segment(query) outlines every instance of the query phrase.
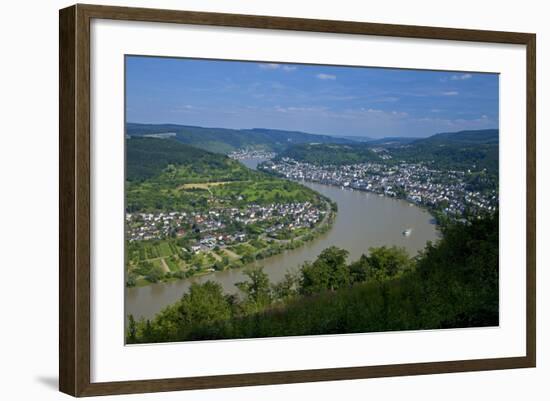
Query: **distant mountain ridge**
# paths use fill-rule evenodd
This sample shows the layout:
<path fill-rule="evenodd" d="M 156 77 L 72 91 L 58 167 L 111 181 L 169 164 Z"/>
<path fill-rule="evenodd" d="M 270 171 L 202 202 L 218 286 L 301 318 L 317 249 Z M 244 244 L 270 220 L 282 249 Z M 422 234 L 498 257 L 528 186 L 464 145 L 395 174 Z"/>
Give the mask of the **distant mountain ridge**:
<path fill-rule="evenodd" d="M 289 157 L 299 160 L 325 164 L 341 164 L 380 160 L 381 155 L 376 148 L 384 148 L 393 158 L 412 162 L 437 160 L 440 166 L 463 168 L 470 166 L 482 167 L 494 172 L 498 172 L 498 153 L 499 129 L 473 130 L 439 133 L 426 138 L 392 137 L 373 139 L 366 137 L 336 136 L 312 134 L 303 132 L 261 128 L 243 129 L 210 128 L 173 124 L 149 124 L 127 123 L 126 134 L 131 137 L 147 137 L 168 139 L 196 148 L 216 153 L 225 154 L 244 148 L 259 148 L 276 152 L 282 157 Z"/>
<path fill-rule="evenodd" d="M 485 130 L 475 130 L 441 133 L 425 138 L 419 139 L 408 144 L 391 150 L 392 155 L 396 158 L 413 162 L 428 162 L 433 161 L 437 167 L 446 169 L 479 170 L 485 169 L 493 176 L 498 176 L 499 166 L 499 129 L 487 129 Z"/>
<path fill-rule="evenodd" d="M 410 143 L 414 142 L 421 139 L 422 138 L 414 137 L 383 137 L 385 138 L 376 139 L 366 142 L 370 145 L 391 146 L 399 146 Z"/>
<path fill-rule="evenodd" d="M 320 165 L 327 164 L 342 165 L 384 160 L 385 163 L 394 163 L 404 161 L 413 163 L 422 162 L 429 163 L 439 168 L 448 169 L 473 169 L 477 170 L 486 169 L 493 175 L 498 174 L 499 129 L 490 129 L 488 130 L 462 131 L 451 133 L 441 133 L 425 138 L 387 138 L 380 140 L 351 144 L 297 144 L 280 153 L 279 158 L 288 157 L 295 160 Z"/>
<path fill-rule="evenodd" d="M 306 143 L 326 143 L 349 144 L 357 142 L 346 138 L 326 135 L 312 134 L 299 131 L 291 131 L 261 128 L 245 129 L 210 128 L 172 124 L 150 124 L 126 123 L 126 134 L 130 136 L 155 136 L 170 133 L 174 139 L 182 143 L 197 147 L 205 150 L 217 153 L 229 153 L 238 149 L 253 147 L 279 152 L 283 151 L 293 144 Z"/>
<path fill-rule="evenodd" d="M 439 133 L 426 138 L 419 138 L 413 143 L 420 144 L 456 144 L 465 144 L 469 145 L 478 144 L 499 144 L 499 129 L 486 129 L 484 130 L 468 130 L 453 132 Z"/>
<path fill-rule="evenodd" d="M 340 137 L 343 138 L 356 142 L 371 142 L 377 139 L 371 137 L 365 136 L 357 136 L 349 135 L 345 135 Z"/>

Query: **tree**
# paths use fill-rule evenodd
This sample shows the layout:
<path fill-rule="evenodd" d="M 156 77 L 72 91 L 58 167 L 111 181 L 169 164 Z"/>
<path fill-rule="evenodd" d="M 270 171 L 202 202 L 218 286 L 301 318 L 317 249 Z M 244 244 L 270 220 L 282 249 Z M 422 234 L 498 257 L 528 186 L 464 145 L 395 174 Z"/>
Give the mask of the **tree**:
<path fill-rule="evenodd" d="M 412 262 L 404 248 L 394 246 L 390 247 L 383 246 L 376 248 L 369 248 L 369 254 L 366 258 L 366 273 L 367 279 L 374 279 L 380 281 L 395 277 L 411 268 Z"/>
<path fill-rule="evenodd" d="M 153 264 L 149 271 L 145 276 L 145 279 L 152 283 L 156 283 L 157 282 L 164 277 L 164 271 L 159 266 L 155 266 Z"/>
<path fill-rule="evenodd" d="M 194 283 L 191 285 L 188 293 L 184 294 L 179 303 L 177 308 L 181 322 L 185 325 L 206 324 L 228 319 L 230 316 L 230 309 L 224 296 L 221 284 L 210 281 L 208 281 L 202 284 Z"/>
<path fill-rule="evenodd" d="M 269 276 L 264 272 L 262 267 L 254 269 L 246 269 L 244 273 L 250 281 L 245 281 L 236 283 L 237 288 L 245 294 L 245 303 L 252 307 L 254 309 L 259 309 L 270 304 L 272 298 L 270 288 Z"/>
<path fill-rule="evenodd" d="M 127 274 L 126 286 L 129 287 L 133 287 L 135 286 L 137 281 L 136 279 L 136 275 L 132 272 L 131 272 Z"/>
<path fill-rule="evenodd" d="M 155 336 L 153 328 L 153 326 L 148 318 L 145 323 L 145 328 L 144 326 L 142 337 L 145 343 L 146 342 L 155 342 Z"/>
<path fill-rule="evenodd" d="M 363 282 L 367 280 L 368 276 L 369 265 L 367 256 L 363 254 L 358 260 L 350 264 L 349 268 L 350 270 L 350 277 L 352 283 L 358 283 Z"/>
<path fill-rule="evenodd" d="M 348 255 L 348 251 L 333 246 L 325 249 L 313 263 L 307 263 L 302 267 L 301 288 L 301 292 L 305 294 L 311 294 L 325 290 L 329 290 L 333 291 L 344 286 L 348 286 L 351 282 L 350 270 L 346 264 L 346 260 Z"/>
<path fill-rule="evenodd" d="M 277 283 L 272 285 L 272 292 L 274 298 L 281 301 L 285 301 L 298 295 L 298 291 L 300 282 L 300 275 L 296 272 L 287 271 L 284 276 L 283 280 Z"/>
<path fill-rule="evenodd" d="M 131 344 L 136 343 L 137 341 L 137 327 L 136 322 L 132 314 L 130 314 L 128 320 L 128 325 L 127 342 Z"/>

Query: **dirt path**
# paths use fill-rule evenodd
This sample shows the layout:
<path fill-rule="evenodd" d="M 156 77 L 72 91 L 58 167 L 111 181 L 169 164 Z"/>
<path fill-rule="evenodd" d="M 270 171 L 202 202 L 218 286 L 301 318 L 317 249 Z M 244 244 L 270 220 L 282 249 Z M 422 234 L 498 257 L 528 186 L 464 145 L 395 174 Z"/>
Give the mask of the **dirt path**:
<path fill-rule="evenodd" d="M 161 263 L 165 272 L 170 272 L 170 268 L 169 267 L 165 261 L 164 258 L 160 258 Z"/>
<path fill-rule="evenodd" d="M 178 189 L 208 189 L 211 187 L 222 185 L 234 182 L 238 182 L 236 181 L 217 181 L 219 182 L 214 182 L 194 183 L 190 183 L 181 185 Z"/>
<path fill-rule="evenodd" d="M 239 259 L 240 257 L 239 255 L 232 251 L 228 249 L 224 248 L 223 250 L 228 256 L 229 257 L 235 259 Z"/>

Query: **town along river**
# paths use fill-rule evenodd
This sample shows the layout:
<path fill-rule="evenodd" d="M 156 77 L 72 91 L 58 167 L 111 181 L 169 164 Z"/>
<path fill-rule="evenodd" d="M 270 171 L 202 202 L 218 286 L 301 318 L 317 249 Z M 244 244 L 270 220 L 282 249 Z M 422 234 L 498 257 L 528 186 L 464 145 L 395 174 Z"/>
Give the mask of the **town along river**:
<path fill-rule="evenodd" d="M 332 228 L 326 233 L 296 249 L 253 263 L 252 265 L 263 266 L 272 283 L 281 280 L 288 269 L 296 269 L 306 261 L 313 261 L 326 248 L 333 245 L 350 251 L 348 261 L 356 260 L 371 247 L 398 245 L 405 248 L 412 256 L 425 247 L 426 243 L 438 239 L 438 234 L 431 215 L 426 211 L 407 202 L 371 193 L 315 183 L 303 182 L 304 185 L 326 196 L 337 203 L 338 211 Z M 150 318 L 165 307 L 177 301 L 193 282 L 201 283 L 210 280 L 220 283 L 226 292 L 236 292 L 235 283 L 245 280 L 243 268 L 239 268 L 176 281 L 126 289 L 126 314 L 132 314 L 137 318 L 141 317 Z M 257 162 L 242 162 L 252 168 L 256 168 Z M 412 229 L 410 235 L 405 236 L 402 231 Z"/>

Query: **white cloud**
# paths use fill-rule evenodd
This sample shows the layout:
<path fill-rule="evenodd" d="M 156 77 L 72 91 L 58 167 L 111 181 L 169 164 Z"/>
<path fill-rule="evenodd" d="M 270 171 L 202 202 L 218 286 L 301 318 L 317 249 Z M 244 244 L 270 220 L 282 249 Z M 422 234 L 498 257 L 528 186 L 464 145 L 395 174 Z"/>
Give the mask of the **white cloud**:
<path fill-rule="evenodd" d="M 387 97 L 383 97 L 373 100 L 376 102 L 396 102 L 400 100 L 400 98 L 399 97 L 391 96 L 385 96 Z"/>
<path fill-rule="evenodd" d="M 418 123 L 425 123 L 430 124 L 431 127 L 440 127 L 437 129 L 442 129 L 445 127 L 447 127 L 458 130 L 467 129 L 477 129 L 486 128 L 494 125 L 494 122 L 486 115 L 479 116 L 481 117 L 470 119 L 459 118 L 455 119 L 435 118 L 430 117 L 416 118 L 411 121 Z"/>
<path fill-rule="evenodd" d="M 274 110 L 278 112 L 285 113 L 319 113 L 327 111 L 327 108 L 322 106 L 297 106 L 299 107 L 291 106 L 289 107 L 275 106 Z"/>
<path fill-rule="evenodd" d="M 388 123 L 408 120 L 409 114 L 406 112 L 396 110 L 390 111 L 380 110 L 382 109 L 366 108 L 362 107 L 357 109 L 348 109 L 341 112 L 332 113 L 331 116 L 338 118 L 358 120 L 369 121 L 384 121 Z"/>
<path fill-rule="evenodd" d="M 286 72 L 290 72 L 296 70 L 297 68 L 296 66 L 288 65 L 283 65 L 275 63 L 263 63 L 258 65 L 260 69 L 267 70 L 276 70 L 280 69 Z"/>
<path fill-rule="evenodd" d="M 184 105 L 180 105 L 170 110 L 170 112 L 175 113 L 194 113 L 202 109 L 200 108 L 192 105 L 186 104 Z"/>
<path fill-rule="evenodd" d="M 453 75 L 451 78 L 451 80 L 466 80 L 472 78 L 472 75 L 467 73 L 465 74 L 457 75 Z"/>
<path fill-rule="evenodd" d="M 447 92 L 443 92 L 442 95 L 447 96 L 455 96 L 459 94 L 459 92 L 455 91 L 445 91 Z"/>
<path fill-rule="evenodd" d="M 280 65 L 275 63 L 262 63 L 264 64 L 259 64 L 259 68 L 267 70 L 272 70 L 281 68 L 280 67 Z"/>
<path fill-rule="evenodd" d="M 336 76 L 334 75 L 322 73 L 320 73 L 316 75 L 317 78 L 323 80 L 335 80 L 336 78 Z"/>

